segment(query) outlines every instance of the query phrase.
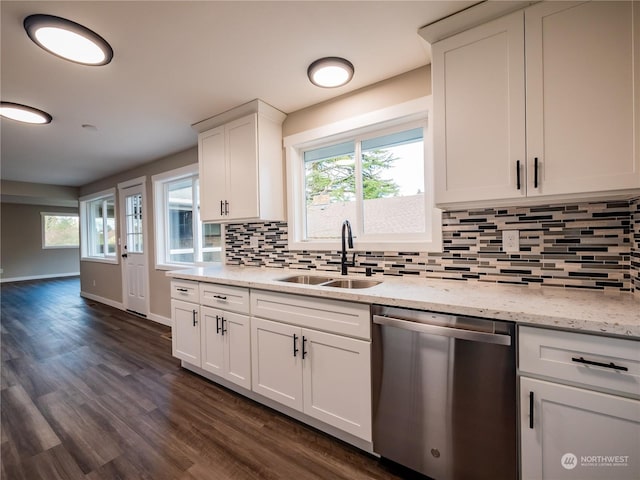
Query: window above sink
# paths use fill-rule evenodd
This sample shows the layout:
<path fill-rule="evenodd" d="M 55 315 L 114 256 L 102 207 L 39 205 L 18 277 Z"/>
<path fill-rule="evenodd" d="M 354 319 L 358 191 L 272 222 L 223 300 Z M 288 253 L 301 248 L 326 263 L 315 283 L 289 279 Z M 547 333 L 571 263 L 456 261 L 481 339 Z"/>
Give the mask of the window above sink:
<path fill-rule="evenodd" d="M 430 97 L 424 97 L 400 105 L 290 136 L 285 138 L 287 162 L 289 217 L 289 250 L 332 250 L 339 249 L 340 225 L 347 218 L 354 227 L 355 250 L 410 251 L 442 251 L 440 210 L 433 208 L 432 145 L 430 127 Z"/>

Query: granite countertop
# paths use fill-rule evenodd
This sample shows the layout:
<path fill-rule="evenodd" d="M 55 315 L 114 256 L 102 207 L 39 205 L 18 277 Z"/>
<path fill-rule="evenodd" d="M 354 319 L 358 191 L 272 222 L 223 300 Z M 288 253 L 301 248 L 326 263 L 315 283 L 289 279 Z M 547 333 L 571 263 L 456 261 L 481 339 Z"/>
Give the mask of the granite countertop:
<path fill-rule="evenodd" d="M 478 282 L 468 282 L 419 278 L 376 276 L 370 277 L 383 283 L 366 289 L 346 289 L 281 282 L 286 276 L 308 274 L 336 278 L 366 278 L 362 276 L 343 277 L 337 272 L 310 272 L 305 270 L 223 266 L 203 267 L 167 272 L 167 276 L 174 278 L 215 283 L 358 302 L 429 310 L 446 313 L 513 321 L 518 323 L 577 330 L 587 332 L 640 338 L 640 297 L 625 293 L 575 290 L 552 287 L 524 287 Z"/>

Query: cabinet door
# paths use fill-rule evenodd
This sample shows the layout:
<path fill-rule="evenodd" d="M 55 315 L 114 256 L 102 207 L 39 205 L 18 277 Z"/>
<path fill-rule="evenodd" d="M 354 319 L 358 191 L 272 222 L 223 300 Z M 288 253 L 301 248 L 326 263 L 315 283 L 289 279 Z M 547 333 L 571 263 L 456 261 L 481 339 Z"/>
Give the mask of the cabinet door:
<path fill-rule="evenodd" d="M 198 305 L 177 300 L 171 300 L 172 320 L 172 351 L 174 356 L 194 365 L 201 366 L 199 309 Z"/>
<path fill-rule="evenodd" d="M 248 316 L 230 312 L 223 312 L 224 321 L 222 330 L 225 348 L 224 355 L 224 362 L 225 378 L 247 389 L 251 389 L 251 341 L 250 320 Z"/>
<path fill-rule="evenodd" d="M 259 200 L 257 137 L 257 115 L 253 114 L 229 123 L 226 127 L 227 145 L 227 170 L 228 174 L 227 185 L 227 198 L 229 202 L 229 211 L 226 219 L 230 220 L 259 217 Z"/>
<path fill-rule="evenodd" d="M 304 403 L 304 413 L 350 433 L 367 441 L 371 441 L 371 381 L 370 342 L 340 336 L 311 330 L 302 329 L 305 357 L 303 361 Z"/>
<path fill-rule="evenodd" d="M 201 306 L 201 342 L 202 364 L 203 369 L 220 376 L 224 376 L 224 338 L 222 334 L 222 319 L 225 312 L 209 307 Z"/>
<path fill-rule="evenodd" d="M 522 377 L 520 381 L 521 401 L 521 467 L 523 480 L 562 479 L 572 480 L 605 479 L 640 479 L 640 401 L 605 394 L 548 382 Z M 533 392 L 533 422 L 531 426 L 530 397 Z"/>
<path fill-rule="evenodd" d="M 214 221 L 224 219 L 224 205 L 220 203 L 227 199 L 225 143 L 225 125 L 202 133 L 198 137 L 199 179 L 200 213 L 202 221 Z"/>
<path fill-rule="evenodd" d="M 633 138 L 640 139 L 639 115 L 637 78 L 634 85 L 634 36 L 638 48 L 640 31 L 639 2 L 609 2 L 595 1 L 586 3 L 568 2 L 543 2 L 526 9 L 526 56 L 527 114 L 528 195 L 566 194 L 636 188 L 640 187 L 640 158 Z M 539 165 L 538 188 L 534 188 L 533 162 L 536 157 Z"/>
<path fill-rule="evenodd" d="M 302 398 L 302 369 L 301 340 L 301 328 L 252 317 L 251 321 L 252 377 L 252 387 L 253 391 L 292 408 L 302 411 L 303 407 Z"/>
<path fill-rule="evenodd" d="M 519 197 L 525 195 L 525 139 L 524 24 L 522 11 L 512 14 L 438 42 L 432 46 L 433 95 L 434 99 L 434 139 L 435 197 L 438 204 Z M 520 161 L 520 189 L 518 190 L 517 165 Z"/>

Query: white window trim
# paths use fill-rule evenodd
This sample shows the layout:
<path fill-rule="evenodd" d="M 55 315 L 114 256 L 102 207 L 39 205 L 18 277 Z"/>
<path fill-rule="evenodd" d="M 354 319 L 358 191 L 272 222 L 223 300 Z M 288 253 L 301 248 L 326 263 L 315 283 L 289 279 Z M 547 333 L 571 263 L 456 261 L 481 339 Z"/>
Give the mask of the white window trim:
<path fill-rule="evenodd" d="M 337 141 L 341 138 L 350 137 L 374 129 L 378 125 L 382 129 L 426 118 L 427 124 L 424 141 L 425 145 L 425 212 L 432 212 L 427 218 L 425 235 L 418 239 L 412 234 L 406 241 L 392 240 L 359 241 L 354 237 L 354 250 L 359 251 L 437 252 L 442 252 L 442 211 L 434 206 L 434 179 L 432 154 L 433 150 L 433 129 L 431 125 L 432 103 L 432 96 L 426 96 L 397 105 L 340 121 L 289 136 L 284 138 L 287 174 L 288 226 L 288 246 L 290 250 L 308 250 L 333 251 L 341 249 L 340 240 L 314 241 L 304 240 L 304 171 L 302 157 L 303 151 L 333 139 Z"/>
<path fill-rule="evenodd" d="M 77 217 L 80 225 L 80 221 L 79 214 L 71 212 L 40 212 L 41 216 L 41 225 L 42 245 L 42 249 L 48 250 L 51 249 L 76 249 L 80 248 L 80 239 L 78 239 L 78 245 L 47 246 L 45 243 L 45 227 L 44 220 L 45 216 L 73 216 Z"/>
<path fill-rule="evenodd" d="M 165 255 L 169 229 L 165 208 L 165 201 L 166 193 L 165 186 L 168 181 L 175 181 L 196 175 L 199 175 L 199 165 L 196 163 L 165 172 L 160 173 L 152 176 L 154 203 L 154 220 L 155 230 L 154 234 L 155 244 L 155 270 L 172 270 L 188 268 L 192 266 L 203 266 L 216 264 L 218 262 L 206 262 L 178 263 L 166 261 Z M 222 264 L 224 262 L 224 242 L 223 240 L 221 251 Z M 200 227 L 198 229 L 196 241 L 200 241 L 201 235 Z M 221 225 L 221 235 L 224 239 L 224 225 Z"/>
<path fill-rule="evenodd" d="M 86 203 L 106 197 L 113 196 L 115 204 L 114 208 L 116 219 L 115 225 L 116 233 L 115 231 L 116 239 L 119 239 L 119 218 L 116 192 L 116 187 L 105 190 L 84 196 L 79 198 L 80 212 L 80 235 L 81 261 L 87 261 L 99 263 L 115 264 L 119 264 L 119 256 L 118 254 L 119 240 L 116 249 L 116 254 L 112 257 L 95 257 L 87 255 L 87 241 L 89 236 L 86 218 L 87 214 L 86 209 Z"/>

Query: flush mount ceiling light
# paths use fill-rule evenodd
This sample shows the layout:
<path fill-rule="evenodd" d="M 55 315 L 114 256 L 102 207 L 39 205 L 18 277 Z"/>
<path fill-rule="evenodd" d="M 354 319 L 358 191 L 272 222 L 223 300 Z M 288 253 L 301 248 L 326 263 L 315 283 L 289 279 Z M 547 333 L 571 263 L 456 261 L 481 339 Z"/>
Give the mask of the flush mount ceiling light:
<path fill-rule="evenodd" d="M 113 51 L 111 47 L 101 36 L 89 29 L 77 23 L 60 17 L 40 14 L 35 14 L 25 18 L 23 25 L 30 39 L 40 47 L 61 58 L 80 64 L 96 66 L 108 64 L 113 57 Z"/>
<path fill-rule="evenodd" d="M 37 124 L 49 124 L 52 120 L 52 116 L 46 112 L 24 105 L 8 102 L 1 102 L 0 107 L 0 116 L 24 123 Z"/>
<path fill-rule="evenodd" d="M 309 79 L 314 85 L 326 88 L 332 88 L 344 85 L 352 79 L 354 72 L 354 67 L 348 60 L 338 57 L 326 57 L 315 61 L 309 66 L 307 72 Z"/>

